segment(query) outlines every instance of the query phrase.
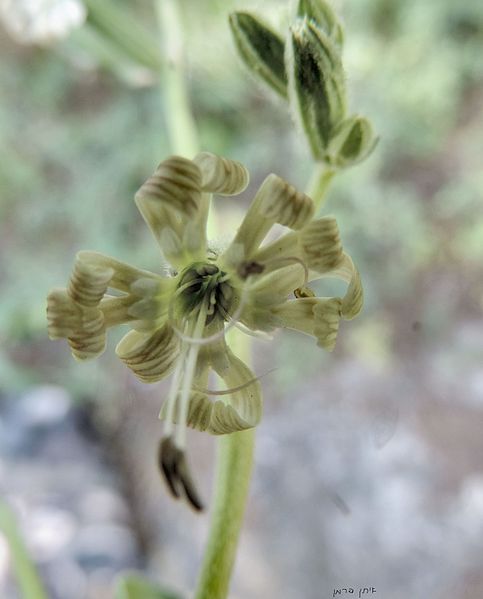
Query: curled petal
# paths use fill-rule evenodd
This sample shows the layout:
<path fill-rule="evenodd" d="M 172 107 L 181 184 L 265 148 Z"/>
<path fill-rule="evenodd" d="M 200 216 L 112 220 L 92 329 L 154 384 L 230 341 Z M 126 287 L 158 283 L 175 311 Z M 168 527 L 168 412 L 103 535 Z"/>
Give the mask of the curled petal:
<path fill-rule="evenodd" d="M 343 251 L 337 223 L 335 219 L 331 217 L 324 217 L 310 223 L 300 231 L 298 238 L 303 257 L 308 267 L 315 270 L 320 273 L 324 273 L 338 267 L 343 259 Z"/>
<path fill-rule="evenodd" d="M 147 222 L 151 227 L 151 220 L 157 221 L 157 206 L 173 209 L 185 217 L 192 217 L 197 213 L 201 198 L 201 174 L 199 168 L 191 161 L 178 156 L 171 156 L 160 164 L 154 173 L 141 187 L 135 195 L 135 200 L 140 210 Z"/>
<path fill-rule="evenodd" d="M 66 290 L 54 290 L 48 295 L 47 302 L 48 335 L 52 339 L 66 338 L 76 359 L 83 360 L 95 357 L 105 350 L 105 325 L 103 312 L 95 307 L 86 308 L 75 302 L 69 295 Z"/>
<path fill-rule="evenodd" d="M 172 328 L 166 324 L 153 333 L 143 333 L 135 331 L 131 331 L 121 339 L 116 348 L 116 354 L 134 373 L 142 382 L 151 383 L 156 382 L 164 378 L 171 372 L 179 356 L 179 341 Z"/>
<path fill-rule="evenodd" d="M 347 291 L 342 301 L 342 306 L 341 308 L 343 319 L 350 320 L 354 318 L 361 312 L 363 305 L 363 291 L 360 274 L 349 257 L 347 257 L 352 265 L 352 270 L 350 283 Z"/>
<path fill-rule="evenodd" d="M 193 162 L 198 166 L 201 172 L 201 186 L 203 191 L 225 195 L 235 195 L 242 192 L 247 187 L 249 180 L 249 174 L 247 170 L 241 163 L 220 157 L 214 154 L 207 152 L 202 152 L 195 157 Z"/>
<path fill-rule="evenodd" d="M 293 186 L 274 174 L 270 174 L 266 179 L 260 191 L 259 202 L 259 209 L 262 215 L 280 224 L 296 230 L 302 228 L 313 216 L 315 207 L 310 197 L 299 191 Z"/>
<path fill-rule="evenodd" d="M 86 308 L 97 306 L 100 302 L 107 290 L 110 281 L 114 273 L 112 268 L 93 264 L 83 259 L 82 253 L 79 253 L 76 257 L 74 269 L 69 282 L 67 293 L 77 304 Z"/>
<path fill-rule="evenodd" d="M 105 350 L 106 342 L 105 326 L 103 313 L 98 308 L 89 308 L 83 310 L 82 321 L 81 327 L 67 338 L 73 355 L 77 360 L 85 360 L 94 358 L 101 354 Z"/>
<path fill-rule="evenodd" d="M 228 395 L 225 401 L 218 400 L 213 403 L 210 423 L 207 430 L 213 434 L 224 434 L 248 429 L 257 425 L 262 415 L 262 398 L 260 385 L 249 368 L 238 358 L 234 354 L 225 343 L 219 343 L 216 348 L 210 348 L 210 363 L 215 371 L 225 383 L 228 388 L 242 387 L 248 380 L 253 382 L 240 390 Z"/>
<path fill-rule="evenodd" d="M 79 306 L 70 298 L 65 289 L 55 289 L 50 292 L 47 298 L 47 309 L 48 331 L 50 339 L 57 339 L 66 338 L 73 334 L 80 326 L 82 315 L 82 308 Z"/>
<path fill-rule="evenodd" d="M 313 309 L 314 315 L 314 333 L 317 338 L 319 346 L 331 351 L 334 349 L 338 331 L 341 314 L 341 302 L 340 298 L 331 298 L 317 302 Z"/>

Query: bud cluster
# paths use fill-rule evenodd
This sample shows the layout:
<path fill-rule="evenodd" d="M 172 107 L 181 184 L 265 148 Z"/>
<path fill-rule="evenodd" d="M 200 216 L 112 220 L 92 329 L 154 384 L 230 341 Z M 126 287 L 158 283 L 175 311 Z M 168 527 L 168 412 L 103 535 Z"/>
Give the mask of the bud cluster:
<path fill-rule="evenodd" d="M 331 7 L 325 0 L 298 0 L 296 16 L 285 39 L 256 17 L 246 12 L 235 12 L 230 17 L 230 24 L 236 46 L 243 61 L 254 74 L 265 82 L 289 103 L 305 133 L 314 159 L 335 168 L 350 166 L 365 159 L 373 150 L 377 142 L 370 123 L 365 117 L 348 113 L 345 75 L 342 64 L 343 27 Z"/>

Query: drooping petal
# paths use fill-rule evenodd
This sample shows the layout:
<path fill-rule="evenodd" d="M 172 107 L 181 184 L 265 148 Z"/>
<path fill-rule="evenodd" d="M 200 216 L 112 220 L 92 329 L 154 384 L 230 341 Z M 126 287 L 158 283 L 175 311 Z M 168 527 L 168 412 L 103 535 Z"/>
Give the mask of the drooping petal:
<path fill-rule="evenodd" d="M 116 354 L 134 373 L 142 382 L 151 383 L 156 382 L 167 376 L 172 370 L 179 356 L 179 340 L 170 325 L 166 324 L 154 332 L 143 333 L 132 330 L 123 337 L 116 347 Z"/>
<path fill-rule="evenodd" d="M 272 311 L 279 320 L 281 327 L 295 330 L 316 337 L 319 346 L 332 351 L 335 345 L 341 313 L 341 308 L 342 300 L 339 298 L 327 298 L 307 297 L 288 301 L 272 308 Z"/>
<path fill-rule="evenodd" d="M 212 345 L 207 346 L 200 351 L 197 364 L 196 374 L 193 380 L 193 388 L 189 398 L 186 425 L 201 431 L 207 431 L 214 435 L 230 433 L 248 429 L 257 425 L 261 417 L 262 411 L 262 398 L 260 384 L 252 372 L 240 359 L 235 356 L 223 340 Z M 228 390 L 233 389 L 233 393 L 227 393 L 222 400 L 218 399 L 214 400 L 209 398 L 206 386 L 210 367 L 212 368 L 224 382 Z M 164 402 L 159 418 L 166 419 L 168 412 L 168 403 Z M 176 407 L 172 410 L 174 423 L 178 424 L 177 416 L 178 412 Z"/>
<path fill-rule="evenodd" d="M 363 305 L 363 291 L 360 274 L 354 265 L 351 258 L 347 255 L 347 260 L 351 266 L 351 276 L 348 289 L 343 299 L 341 308 L 343 319 L 350 320 L 354 318 L 361 312 Z"/>
<path fill-rule="evenodd" d="M 195 157 L 193 161 L 199 168 L 201 172 L 201 187 L 203 191 L 229 196 L 239 194 L 247 187 L 249 180 L 249 174 L 246 168 L 241 163 L 221 157 L 208 152 L 201 152 Z"/>
<path fill-rule="evenodd" d="M 340 298 L 327 298 L 318 302 L 314 307 L 314 333 L 317 338 L 319 346 L 331 351 L 335 348 L 341 314 L 341 302 Z"/>
<path fill-rule="evenodd" d="M 228 394 L 225 401 L 218 400 L 213 403 L 210 423 L 207 429 L 211 434 L 224 434 L 248 429 L 257 425 L 261 418 L 262 412 L 262 398 L 260 385 L 249 368 L 238 358 L 232 352 L 224 341 L 210 351 L 210 363 L 215 371 L 229 388 L 242 387 L 246 382 L 253 381 L 238 391 Z"/>

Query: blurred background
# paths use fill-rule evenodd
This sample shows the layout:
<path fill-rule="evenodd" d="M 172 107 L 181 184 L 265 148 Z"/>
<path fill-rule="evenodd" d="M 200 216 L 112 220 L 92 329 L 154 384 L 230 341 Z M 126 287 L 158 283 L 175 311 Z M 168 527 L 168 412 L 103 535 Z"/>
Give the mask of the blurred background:
<path fill-rule="evenodd" d="M 345 63 L 352 111 L 368 116 L 382 139 L 367 162 L 339 173 L 323 211 L 337 216 L 343 242 L 361 271 L 366 295 L 365 311 L 355 321 L 343 324 L 334 353 L 320 351 L 312 339 L 288 332 L 278 333 L 274 342 L 255 341 L 254 367 L 257 373 L 277 369 L 263 378 L 266 414 L 258 428 L 256 466 L 232 587 L 232 598 L 326 599 L 342 588 L 374 588 L 380 599 L 459 599 L 483 597 L 483 4 L 478 0 L 456 3 L 450 0 L 333 0 L 346 25 Z M 196 515 L 169 497 L 155 467 L 155 452 L 162 428 L 157 416 L 167 383 L 143 386 L 115 359 L 113 347 L 124 331 L 111 333 L 107 352 L 92 364 L 75 363 L 64 342 L 50 342 L 46 334 L 45 297 L 52 287 L 65 285 L 77 250 L 94 249 L 147 269 L 160 270 L 160 254 L 133 203 L 133 193 L 169 152 L 162 77 L 149 63 L 142 66 L 108 41 L 90 15 L 84 25 L 82 6 L 63 1 L 50 32 L 47 20 L 23 28 L 20 7 L 34 2 L 0 3 L 0 493 L 13 509 L 29 550 L 53 599 L 103 599 L 112 597 L 113 579 L 124 570 L 138 570 L 187 597 L 194 586 L 208 526 L 208 514 Z M 287 5 L 282 1 L 180 0 L 190 98 L 203 149 L 242 161 L 251 170 L 251 187 L 240 197 L 215 201 L 224 221 L 238 219 L 265 175 L 273 171 L 304 189 L 313 166 L 303 137 L 295 128 L 284 104 L 249 76 L 235 53 L 226 19 L 232 9 L 256 10 L 282 32 L 288 27 Z M 208 504 L 214 463 L 214 438 L 194 432 L 189 438 L 192 469 Z M 160 41 L 154 5 L 140 0 L 120 0 L 115 5 Z M 14 599 L 20 596 L 12 574 L 7 543 L 0 533 L 0 597 Z"/>

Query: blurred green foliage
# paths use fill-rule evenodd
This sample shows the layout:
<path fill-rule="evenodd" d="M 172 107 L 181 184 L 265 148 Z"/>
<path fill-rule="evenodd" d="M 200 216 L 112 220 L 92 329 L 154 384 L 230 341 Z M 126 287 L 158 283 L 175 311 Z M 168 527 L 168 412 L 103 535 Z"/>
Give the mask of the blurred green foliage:
<path fill-rule="evenodd" d="M 367 297 L 365 316 L 342 331 L 337 352 L 371 351 L 371 343 L 350 343 L 364 335 L 379 335 L 373 322 L 385 320 L 384 337 L 387 352 L 405 351 L 415 340 L 414 323 L 424 323 L 417 337 L 427 344 L 443 342 L 453 326 L 480 313 L 483 302 L 483 222 L 481 157 L 483 153 L 483 4 L 478 0 L 458 4 L 447 0 L 348 0 L 333 4 L 342 13 L 346 26 L 345 62 L 352 109 L 370 117 L 382 141 L 368 162 L 340 174 L 331 190 L 326 210 L 337 215 L 344 241 L 361 269 Z M 96 249 L 145 268 L 158 268 L 160 257 L 132 201 L 133 194 L 158 161 L 169 153 L 158 75 L 116 55 L 91 28 L 74 33 L 69 39 L 47 48 L 19 46 L 2 33 L 0 37 L 0 138 L 0 296 L 0 377 L 5 390 L 47 379 L 87 391 L 90 367 L 75 364 L 63 344 L 47 342 L 44 298 L 51 287 L 65 285 L 76 250 Z M 203 148 L 241 160 L 252 171 L 253 189 L 268 172 L 275 171 L 302 188 L 310 176 L 311 161 L 302 136 L 294 129 L 282 101 L 255 82 L 245 71 L 231 42 L 227 19 L 230 10 L 251 8 L 254 4 L 240 0 L 180 1 L 183 9 L 190 94 Z M 118 2 L 155 34 L 157 25 L 151 5 L 140 1 Z M 287 27 L 287 8 L 273 0 L 264 3 L 263 12 L 279 30 Z M 305 341 L 288 336 L 277 346 L 280 359 Z M 313 360 L 329 362 L 335 358 L 317 353 Z M 248 196 L 227 202 L 248 202 Z"/>

